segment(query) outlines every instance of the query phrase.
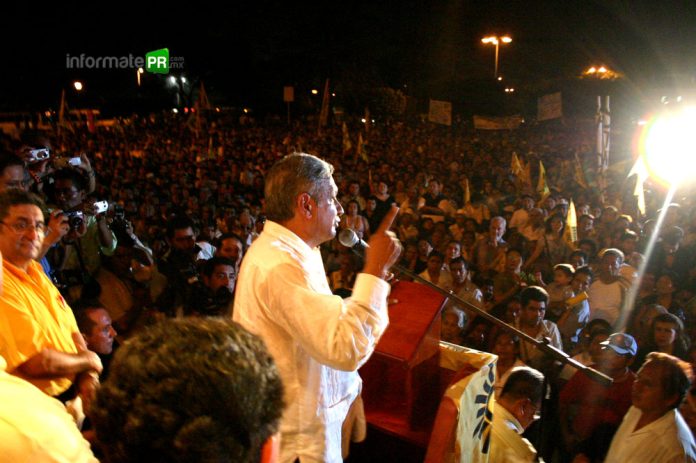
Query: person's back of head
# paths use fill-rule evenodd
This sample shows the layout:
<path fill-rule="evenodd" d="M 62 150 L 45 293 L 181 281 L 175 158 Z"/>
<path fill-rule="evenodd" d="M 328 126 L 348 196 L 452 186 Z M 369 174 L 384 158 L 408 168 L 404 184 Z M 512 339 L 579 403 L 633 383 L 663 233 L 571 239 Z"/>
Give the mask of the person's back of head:
<path fill-rule="evenodd" d="M 283 386 L 276 366 L 262 341 L 231 320 L 214 318 L 189 318 L 162 322 L 147 329 L 129 340 L 119 349 L 112 364 L 109 378 L 98 391 L 92 414 L 98 440 L 110 462 L 259 462 L 264 445 L 277 431 L 283 408 Z"/>

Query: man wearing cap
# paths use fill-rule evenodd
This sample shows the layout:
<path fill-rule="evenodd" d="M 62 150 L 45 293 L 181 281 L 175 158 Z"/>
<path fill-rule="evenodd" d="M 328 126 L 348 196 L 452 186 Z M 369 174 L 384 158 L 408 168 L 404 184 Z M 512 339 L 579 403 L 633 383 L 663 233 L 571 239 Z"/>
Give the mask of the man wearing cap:
<path fill-rule="evenodd" d="M 566 450 L 570 456 L 581 453 L 594 460 L 602 458 L 608 449 L 609 444 L 624 415 L 631 405 L 630 392 L 636 376 L 629 368 L 637 352 L 637 343 L 633 337 L 624 333 L 615 333 L 602 343 L 602 351 L 598 363 L 592 367 L 612 378 L 613 382 L 608 387 L 591 379 L 582 372 L 576 372 L 561 391 L 559 399 L 559 408 L 562 434 Z"/>

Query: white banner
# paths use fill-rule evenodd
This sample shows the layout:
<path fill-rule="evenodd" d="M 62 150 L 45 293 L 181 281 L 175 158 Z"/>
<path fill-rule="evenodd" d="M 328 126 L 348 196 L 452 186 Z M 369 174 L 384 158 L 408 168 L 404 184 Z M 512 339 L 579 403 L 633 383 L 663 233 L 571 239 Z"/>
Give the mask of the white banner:
<path fill-rule="evenodd" d="M 474 123 L 474 128 L 482 130 L 506 130 L 517 129 L 525 121 L 522 117 L 518 115 L 502 117 L 475 116 L 473 117 Z"/>
<path fill-rule="evenodd" d="M 446 101 L 432 100 L 431 98 L 429 108 L 429 114 L 428 118 L 430 122 L 432 122 L 444 125 L 451 126 L 452 116 L 452 107 L 451 102 Z"/>
<path fill-rule="evenodd" d="M 541 121 L 544 120 L 548 120 L 562 117 L 562 103 L 561 92 L 545 95 L 538 99 L 538 115 L 537 120 Z"/>

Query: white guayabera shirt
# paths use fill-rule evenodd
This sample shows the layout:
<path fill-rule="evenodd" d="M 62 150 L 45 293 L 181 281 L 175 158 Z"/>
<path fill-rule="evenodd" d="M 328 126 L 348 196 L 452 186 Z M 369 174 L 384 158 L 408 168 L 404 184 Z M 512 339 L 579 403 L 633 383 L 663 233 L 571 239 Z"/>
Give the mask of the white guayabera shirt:
<path fill-rule="evenodd" d="M 373 275 L 358 274 L 351 298 L 345 300 L 331 293 L 318 247 L 313 249 L 287 228 L 268 220 L 261 235 L 253 243 L 243 261 L 237 285 L 233 319 L 264 340 L 279 369 L 284 384 L 286 408 L 281 421 L 281 462 L 292 462 L 298 458 L 303 462 L 341 462 L 341 426 L 352 403 L 360 392 L 361 380 L 356 370 L 366 362 L 388 324 L 386 300 L 390 285 Z"/>

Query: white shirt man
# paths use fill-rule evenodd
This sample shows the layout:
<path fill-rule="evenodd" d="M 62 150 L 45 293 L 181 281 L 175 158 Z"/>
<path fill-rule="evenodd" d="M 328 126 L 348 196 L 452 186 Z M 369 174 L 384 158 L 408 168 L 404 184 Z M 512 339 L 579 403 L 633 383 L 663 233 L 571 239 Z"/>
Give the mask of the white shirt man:
<path fill-rule="evenodd" d="M 626 290 L 623 282 L 619 277 L 619 271 L 623 261 L 623 253 L 617 249 L 610 248 L 604 251 L 601 258 L 600 265 L 599 278 L 590 286 L 588 294 L 589 298 L 590 314 L 590 321 L 599 318 L 606 320 L 615 328 L 619 325 Z"/>
<path fill-rule="evenodd" d="M 639 461 L 661 463 L 696 462 L 696 445 L 689 428 L 676 408 L 682 401 L 689 387 L 689 380 L 684 370 L 692 368 L 675 357 L 663 353 L 653 352 L 648 357 L 642 368 L 638 371 L 636 380 L 633 385 L 632 396 L 632 406 L 625 416 L 612 441 L 605 463 L 613 463 Z"/>
<path fill-rule="evenodd" d="M 387 232 L 398 210 L 395 206 L 386 216 L 382 226 L 371 237 L 364 272 L 357 276 L 351 299 L 345 300 L 331 294 L 318 246 L 334 237 L 343 210 L 336 198 L 337 188 L 331 176 L 331 167 L 314 156 L 297 154 L 285 157 L 273 167 L 266 178 L 266 212 L 269 219 L 261 235 L 251 246 L 242 264 L 234 307 L 234 320 L 263 338 L 277 365 L 284 383 L 286 408 L 281 423 L 281 462 L 341 462 L 341 426 L 351 405 L 360 392 L 361 382 L 356 370 L 367 361 L 388 323 L 386 302 L 389 286 L 383 279 L 400 252 L 399 244 Z M 313 170 L 315 177 L 297 178 L 297 172 Z"/>

